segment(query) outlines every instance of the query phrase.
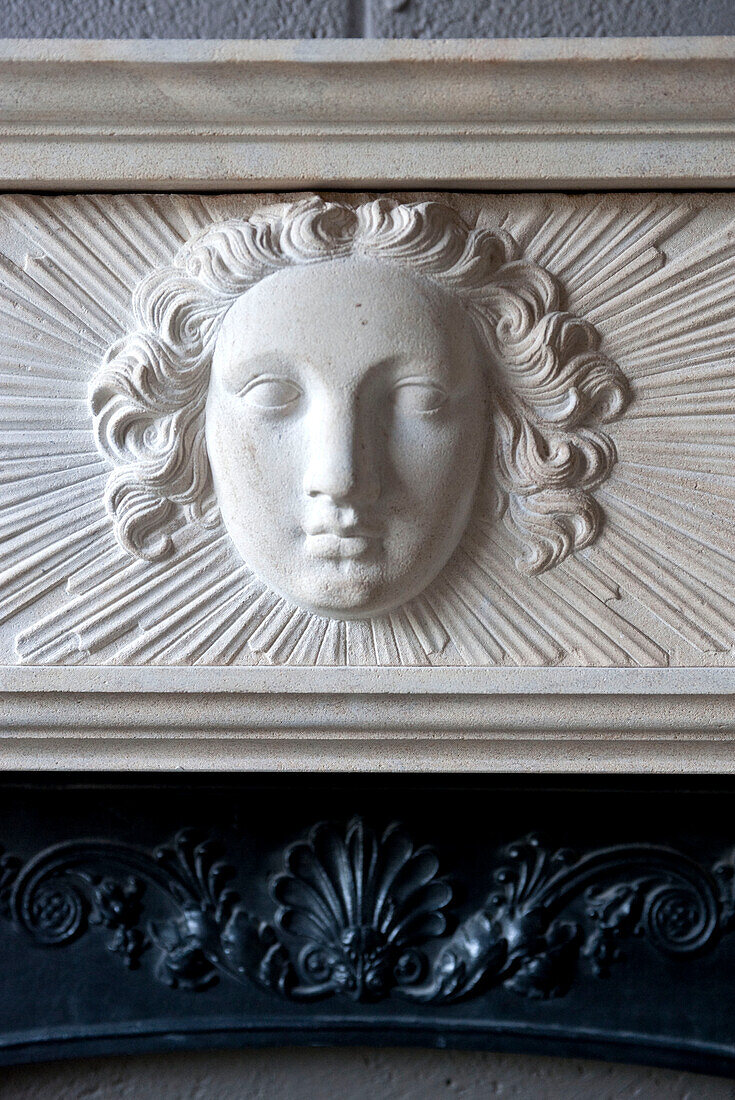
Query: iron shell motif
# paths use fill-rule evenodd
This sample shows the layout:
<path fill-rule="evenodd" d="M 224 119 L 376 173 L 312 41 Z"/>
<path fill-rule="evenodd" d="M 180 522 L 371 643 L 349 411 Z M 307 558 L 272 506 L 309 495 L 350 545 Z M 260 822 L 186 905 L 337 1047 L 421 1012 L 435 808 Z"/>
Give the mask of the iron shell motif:
<path fill-rule="evenodd" d="M 341 992 L 359 1001 L 383 998 L 393 986 L 416 983 L 425 972 L 425 958 L 416 945 L 443 934 L 448 924 L 444 911 L 453 898 L 448 882 L 438 877 L 439 863 L 436 853 L 427 847 L 416 848 L 403 827 L 393 823 L 380 836 L 359 818 L 353 818 L 344 830 L 331 823 L 319 823 L 310 832 L 307 840 L 290 846 L 285 855 L 286 871 L 273 879 L 271 893 L 279 905 L 275 923 L 286 938 L 300 944 L 295 957 L 299 983 L 296 993 L 312 997 Z"/>

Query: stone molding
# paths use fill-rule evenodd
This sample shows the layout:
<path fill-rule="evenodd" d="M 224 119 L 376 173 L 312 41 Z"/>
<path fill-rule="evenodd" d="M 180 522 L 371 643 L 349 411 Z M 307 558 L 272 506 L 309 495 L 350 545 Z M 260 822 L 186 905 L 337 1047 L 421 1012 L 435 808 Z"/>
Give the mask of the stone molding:
<path fill-rule="evenodd" d="M 726 39 L 573 42 L 373 43 L 0 43 L 0 130 L 6 149 L 0 184 L 15 190 L 230 188 L 401 185 L 464 189 L 728 186 L 732 183 L 735 46 Z M 728 439 L 705 435 L 717 445 L 718 504 L 710 516 L 700 499 L 690 513 L 674 511 L 679 534 L 691 521 L 686 566 L 696 585 L 673 569 L 662 582 L 625 525 L 643 510 L 668 527 L 675 503 L 700 490 L 696 461 L 658 501 L 641 479 L 621 485 L 613 456 L 600 479 L 601 513 L 619 507 L 619 544 L 635 554 L 639 594 L 649 586 L 657 602 L 631 623 L 613 611 L 628 580 L 582 570 L 572 555 L 566 577 L 575 594 L 571 602 L 555 588 L 548 600 L 562 635 L 573 615 L 593 625 L 593 636 L 536 657 L 523 632 L 493 655 L 465 640 L 464 664 L 502 663 L 508 652 L 517 664 L 592 663 L 600 668 L 351 668 L 335 656 L 333 669 L 105 667 L 110 648 L 97 668 L 1 668 L 4 725 L 0 737 L 0 763 L 19 768 L 188 768 L 486 770 L 731 771 L 733 670 L 685 666 L 729 663 L 733 655 L 726 572 L 707 574 L 707 553 L 728 556 Z M 637 281 L 655 292 L 666 341 L 691 353 L 676 293 L 689 294 L 691 323 L 708 332 L 696 365 L 697 387 L 686 378 L 675 381 L 677 406 L 693 414 L 688 441 L 696 441 L 729 401 L 727 379 L 715 369 L 730 347 L 726 316 L 733 251 L 721 212 L 712 224 L 704 195 L 695 209 L 667 194 L 628 210 L 620 225 L 652 219 L 612 282 L 628 313 L 624 324 L 582 282 L 576 296 L 602 318 L 602 349 L 627 380 L 632 366 L 643 376 L 650 350 L 640 339 L 649 328 Z M 38 309 L 37 287 L 67 320 L 78 304 L 68 283 L 84 286 L 86 230 L 59 201 L 68 265 L 59 269 L 38 199 L 5 199 L 9 220 L 29 228 L 30 249 L 18 235 L 11 264 L 16 305 Z M 87 345 L 105 350 L 129 307 L 103 278 L 84 304 Z M 32 603 L 51 579 L 44 565 L 29 588 L 9 586 L 33 666 L 40 651 L 52 667 L 60 635 L 36 631 Z M 185 227 L 193 234 L 207 223 L 206 205 L 228 200 L 181 196 Z M 109 533 L 109 518 L 95 513 L 77 548 L 79 561 Z M 633 392 L 633 413 L 668 415 L 666 385 L 660 394 Z M 604 215 L 579 207 L 590 249 L 607 231 Z M 98 622 L 84 620 L 85 635 L 70 657 L 85 660 L 99 642 Z M 88 507 L 69 459 L 64 471 L 79 517 Z M 417 620 L 410 628 L 427 636 L 422 659 L 433 660 L 436 624 Z M 10 387 L 10 418 L 25 432 L 36 413 L 26 416 Z M 45 437 L 42 431 L 26 477 L 42 477 Z M 80 591 L 104 577 L 108 557 L 82 577 Z M 104 252 L 112 239 L 95 214 L 89 221 Z M 676 455 L 680 437 L 665 429 L 666 462 Z M 22 492 L 11 508 L 13 524 L 30 509 Z M 660 670 L 604 667 L 619 664 L 666 664 L 683 666 Z M 269 639 L 257 639 L 256 660 L 271 659 Z M 110 618 L 102 624 L 110 646 L 121 637 Z M 64 645 L 76 636 L 78 622 L 67 619 Z M 132 223 L 123 207 L 117 228 L 128 234 Z M 670 239 L 684 241 L 671 269 Z M 65 562 L 55 563 L 60 585 L 69 580 Z M 186 715 L 178 714 L 177 692 L 187 692 Z M 154 247 L 170 263 L 172 241 Z M 611 425 L 612 447 L 627 421 Z M 142 234 L 150 208 L 135 213 Z M 695 212 L 704 230 L 693 233 L 689 223 Z M 457 207 L 477 199 L 453 195 Z"/>
<path fill-rule="evenodd" d="M 732 747 L 735 736 L 735 669 L 478 669 L 42 668 L 1 668 L 0 760 L 5 768 L 64 770 L 319 771 L 497 772 L 725 774 L 735 770 Z"/>
<path fill-rule="evenodd" d="M 452 41 L 177 42 L 155 41 L 79 42 L 6 40 L 0 43 L 0 132 L 4 149 L 0 185 L 15 189 L 201 189 L 314 187 L 575 188 L 717 187 L 732 183 L 735 47 L 728 37 L 652 39 Z"/>

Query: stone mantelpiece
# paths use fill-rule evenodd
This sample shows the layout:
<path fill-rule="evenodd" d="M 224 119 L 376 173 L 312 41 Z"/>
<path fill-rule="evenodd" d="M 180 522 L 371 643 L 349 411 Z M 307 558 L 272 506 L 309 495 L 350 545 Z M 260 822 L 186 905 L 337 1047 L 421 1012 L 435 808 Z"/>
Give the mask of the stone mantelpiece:
<path fill-rule="evenodd" d="M 5 158 L 0 214 L 1 393 L 0 762 L 6 771 L 0 883 L 12 1018 L 0 1035 L 7 1059 L 188 1043 L 399 1040 L 604 1054 L 731 1072 L 732 863 L 729 818 L 735 676 L 733 432 L 735 205 L 732 195 L 732 44 L 721 39 L 650 43 L 394 44 L 5 45 L 0 52 Z M 687 773 L 673 790 L 660 778 L 536 780 L 533 772 Z M 327 778 L 228 777 L 224 772 L 334 772 Z M 388 781 L 338 775 L 383 770 L 434 774 Z M 526 772 L 515 786 L 487 773 Z M 622 940 L 635 966 L 620 969 Z"/>
<path fill-rule="evenodd" d="M 543 195 L 392 194 L 6 196 L 1 200 L 5 327 L 3 620 L 0 629 L 6 723 L 1 752 L 7 766 L 278 768 L 731 770 L 734 609 L 729 583 L 732 568 L 731 399 L 735 205 L 728 194 Z M 170 704 L 183 690 L 189 703 L 182 713 Z"/>

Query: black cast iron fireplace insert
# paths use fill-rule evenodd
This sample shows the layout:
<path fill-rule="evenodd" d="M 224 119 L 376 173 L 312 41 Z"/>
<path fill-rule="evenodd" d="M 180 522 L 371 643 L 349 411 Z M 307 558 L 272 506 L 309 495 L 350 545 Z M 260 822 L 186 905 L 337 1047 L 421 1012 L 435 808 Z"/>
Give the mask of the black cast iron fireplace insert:
<path fill-rule="evenodd" d="M 5 774 L 0 784 L 0 970 L 0 1056 L 5 1063 L 110 1052 L 290 1044 L 422 1045 L 602 1057 L 735 1075 L 735 834 L 731 820 L 735 782 L 732 778 L 558 778 L 361 776 L 39 775 Z"/>

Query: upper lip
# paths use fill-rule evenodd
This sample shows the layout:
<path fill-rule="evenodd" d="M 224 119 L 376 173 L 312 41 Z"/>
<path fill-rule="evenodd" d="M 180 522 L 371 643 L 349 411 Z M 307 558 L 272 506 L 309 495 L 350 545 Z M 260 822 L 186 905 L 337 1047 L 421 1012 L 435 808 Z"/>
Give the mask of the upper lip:
<path fill-rule="evenodd" d="M 375 533 L 360 527 L 321 523 L 313 525 L 307 523 L 304 527 L 305 533 L 310 536 L 325 535 L 330 535 L 339 538 L 347 539 L 354 538 L 364 538 L 368 539 L 376 537 Z"/>
<path fill-rule="evenodd" d="M 357 509 L 351 506 L 337 507 L 328 507 L 326 501 L 319 501 L 316 507 L 307 509 L 303 524 L 303 530 L 306 536 L 330 536 L 340 539 L 373 539 L 377 537 L 377 532 L 364 522 L 362 517 Z"/>

